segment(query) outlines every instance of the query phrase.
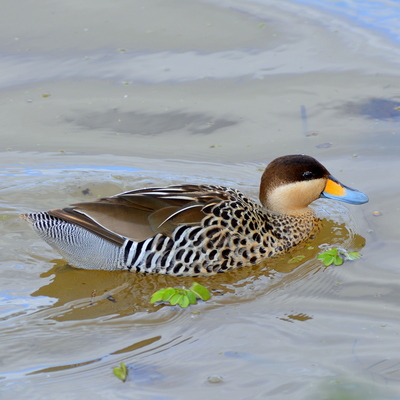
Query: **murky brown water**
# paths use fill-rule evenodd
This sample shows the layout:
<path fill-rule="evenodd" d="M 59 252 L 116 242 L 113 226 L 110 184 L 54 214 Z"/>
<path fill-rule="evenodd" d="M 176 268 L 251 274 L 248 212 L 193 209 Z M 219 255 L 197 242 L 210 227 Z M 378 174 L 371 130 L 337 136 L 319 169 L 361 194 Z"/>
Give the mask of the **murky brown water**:
<path fill-rule="evenodd" d="M 400 398 L 400 315 L 398 246 L 400 217 L 399 68 L 396 59 L 398 46 L 344 20 L 288 1 L 256 3 L 228 1 L 221 7 L 211 2 L 105 1 L 98 2 L 34 3 L 25 1 L 7 5 L 0 15 L 1 57 L 0 61 L 1 143 L 0 219 L 1 269 L 0 389 L 2 398 L 59 399 L 204 399 L 384 399 Z M 39 239 L 18 216 L 20 212 L 45 210 L 141 187 L 186 183 L 214 183 L 236 187 L 256 199 L 262 169 L 275 156 L 302 152 L 316 157 L 342 182 L 369 194 L 370 203 L 356 207 L 320 200 L 313 205 L 325 224 L 315 239 L 288 254 L 258 266 L 211 277 L 194 279 L 212 290 L 212 300 L 184 309 L 149 304 L 149 297 L 154 291 L 167 286 L 190 286 L 193 279 L 158 276 L 140 277 L 132 273 L 84 271 L 68 267 L 56 252 Z M 363 258 L 337 267 L 324 267 L 316 257 L 327 244 L 361 252 Z M 111 372 L 122 360 L 129 368 L 129 380 L 123 384 Z"/>

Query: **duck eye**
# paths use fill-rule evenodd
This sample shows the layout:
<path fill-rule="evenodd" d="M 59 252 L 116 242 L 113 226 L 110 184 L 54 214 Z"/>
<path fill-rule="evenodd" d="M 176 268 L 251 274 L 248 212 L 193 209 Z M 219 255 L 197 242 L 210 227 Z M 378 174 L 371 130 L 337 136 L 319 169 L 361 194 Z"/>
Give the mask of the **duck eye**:
<path fill-rule="evenodd" d="M 309 171 L 307 171 L 303 173 L 302 176 L 304 179 L 305 180 L 310 180 L 314 178 L 314 174 L 311 172 Z"/>

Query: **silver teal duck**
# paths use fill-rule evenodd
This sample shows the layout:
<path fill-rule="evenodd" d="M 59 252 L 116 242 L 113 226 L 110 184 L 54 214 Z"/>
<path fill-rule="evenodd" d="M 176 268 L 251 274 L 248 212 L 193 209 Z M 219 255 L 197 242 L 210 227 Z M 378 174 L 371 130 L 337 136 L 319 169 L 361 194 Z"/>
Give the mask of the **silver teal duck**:
<path fill-rule="evenodd" d="M 187 185 L 133 190 L 91 202 L 78 203 L 66 208 L 21 215 L 41 238 L 60 252 L 63 257 L 73 266 L 86 269 L 121 270 L 182 276 L 210 275 L 228 271 L 235 268 L 254 265 L 265 259 L 282 253 L 309 238 L 318 224 L 318 220 L 309 204 L 320 197 L 338 200 L 353 204 L 363 204 L 369 200 L 364 193 L 343 185 L 329 173 L 325 167 L 312 157 L 304 155 L 288 155 L 273 160 L 267 167 L 262 175 L 259 196 L 261 205 L 252 200 L 236 189 L 215 185 Z"/>

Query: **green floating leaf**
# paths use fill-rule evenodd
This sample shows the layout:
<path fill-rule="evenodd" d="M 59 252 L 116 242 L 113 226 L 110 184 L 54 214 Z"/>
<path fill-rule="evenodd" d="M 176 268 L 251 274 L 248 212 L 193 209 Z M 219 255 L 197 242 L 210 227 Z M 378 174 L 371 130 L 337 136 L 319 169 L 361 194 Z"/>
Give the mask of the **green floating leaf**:
<path fill-rule="evenodd" d="M 168 302 L 172 305 L 178 305 L 183 308 L 187 308 L 191 304 L 196 304 L 198 298 L 205 301 L 211 298 L 210 294 L 208 290 L 203 286 L 193 282 L 191 289 L 189 290 L 178 288 L 170 288 L 162 289 L 156 292 L 152 295 L 150 299 L 150 303 L 153 303 L 161 301 Z"/>
<path fill-rule="evenodd" d="M 192 284 L 192 288 L 191 286 L 190 291 L 194 293 L 196 297 L 204 301 L 209 300 L 211 297 L 209 292 L 208 289 L 201 285 L 195 282 Z"/>
<path fill-rule="evenodd" d="M 181 300 L 180 298 L 179 303 L 180 307 L 185 308 L 187 308 L 189 306 L 190 302 L 188 298 L 188 296 L 184 295 L 182 295 Z"/>
<path fill-rule="evenodd" d="M 187 297 L 189 301 L 189 304 L 196 304 L 197 300 L 196 296 L 195 295 L 192 291 L 188 290 L 190 291 L 187 291 Z"/>
<path fill-rule="evenodd" d="M 156 303 L 154 302 L 162 301 L 165 293 L 166 289 L 162 289 L 156 292 L 151 296 L 150 303 Z"/>
<path fill-rule="evenodd" d="M 113 368 L 113 372 L 116 377 L 124 382 L 126 381 L 128 374 L 128 370 L 124 362 L 120 362 L 120 367 L 117 367 Z"/>
<path fill-rule="evenodd" d="M 289 263 L 293 263 L 298 262 L 305 258 L 305 256 L 303 255 L 300 255 L 296 256 L 292 258 L 287 262 Z"/>
<path fill-rule="evenodd" d="M 336 248 L 333 248 L 328 250 L 321 254 L 324 255 L 328 255 L 334 257 L 338 256 L 339 252 L 340 251 Z"/>
<path fill-rule="evenodd" d="M 128 374 L 128 370 L 124 362 L 121 362 L 120 365 L 121 370 L 125 373 L 126 376 Z"/>
<path fill-rule="evenodd" d="M 340 250 L 336 248 L 332 248 L 318 255 L 318 260 L 324 261 L 323 262 L 325 266 L 328 266 L 332 264 L 332 263 L 336 265 L 342 265 L 344 261 L 344 259 L 347 260 L 353 260 L 357 259 L 361 257 L 361 254 L 357 252 L 352 252 L 348 253 L 348 252 L 344 250 Z"/>
<path fill-rule="evenodd" d="M 333 262 L 336 266 L 341 265 L 343 264 L 343 260 L 340 256 L 336 256 L 335 258 L 334 256 Z"/>
<path fill-rule="evenodd" d="M 320 255 L 319 254 L 318 259 L 322 261 L 325 266 L 328 266 L 332 264 L 333 262 L 333 257 L 328 255 Z"/>
<path fill-rule="evenodd" d="M 331 256 L 326 256 L 326 257 L 322 259 L 323 263 L 324 263 L 325 267 L 327 267 L 333 263 L 333 259 L 335 259 Z"/>
<path fill-rule="evenodd" d="M 357 252 L 350 252 L 345 255 L 346 259 L 350 260 L 351 261 L 357 259 L 359 259 L 361 256 L 361 254 Z"/>
<path fill-rule="evenodd" d="M 162 301 L 168 302 L 171 298 L 176 292 L 176 289 L 169 287 L 171 288 L 164 289 L 164 293 L 162 297 Z"/>
<path fill-rule="evenodd" d="M 175 293 L 170 299 L 169 301 L 171 305 L 175 305 L 179 303 L 181 299 L 182 295 L 183 294 L 177 293 Z"/>

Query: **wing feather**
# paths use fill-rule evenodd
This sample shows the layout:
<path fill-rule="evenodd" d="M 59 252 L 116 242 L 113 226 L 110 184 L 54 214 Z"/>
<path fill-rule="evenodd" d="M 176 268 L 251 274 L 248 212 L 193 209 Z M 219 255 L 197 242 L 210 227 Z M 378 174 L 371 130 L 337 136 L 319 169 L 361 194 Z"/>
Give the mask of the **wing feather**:
<path fill-rule="evenodd" d="M 175 228 L 180 225 L 199 225 L 206 214 L 204 210 L 205 205 L 215 204 L 227 200 L 227 193 L 221 188 L 191 185 L 160 188 L 149 188 L 130 191 L 92 202 L 78 203 L 64 209 L 52 210 L 48 213 L 54 216 L 76 224 L 105 239 L 117 244 L 122 244 L 126 237 L 136 241 L 142 241 L 158 233 L 162 233 L 171 236 Z"/>

